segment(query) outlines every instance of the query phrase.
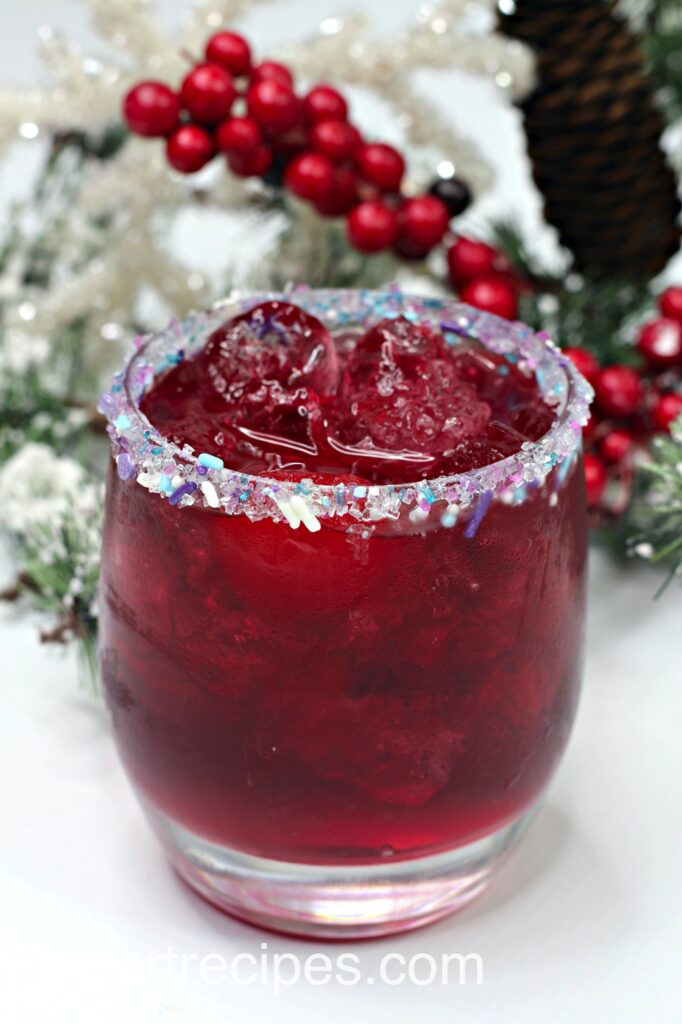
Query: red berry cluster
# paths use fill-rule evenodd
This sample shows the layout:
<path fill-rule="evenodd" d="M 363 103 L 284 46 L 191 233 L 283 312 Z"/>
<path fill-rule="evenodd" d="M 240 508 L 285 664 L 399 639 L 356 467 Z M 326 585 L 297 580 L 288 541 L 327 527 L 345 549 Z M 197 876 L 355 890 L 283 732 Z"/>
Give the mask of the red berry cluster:
<path fill-rule="evenodd" d="M 595 389 L 595 402 L 592 415 L 584 431 L 587 449 L 585 462 L 588 502 L 596 510 L 618 514 L 627 502 L 633 469 L 638 459 L 644 458 L 650 441 L 654 434 L 668 432 L 672 423 L 682 412 L 682 287 L 671 287 L 660 296 L 659 305 L 661 315 L 643 324 L 638 333 L 637 348 L 643 362 L 639 368 L 617 364 L 601 367 L 593 355 L 583 348 L 568 348 L 566 353 Z"/>
<path fill-rule="evenodd" d="M 448 269 L 451 282 L 463 301 L 475 307 L 513 321 L 518 315 L 518 298 L 525 285 L 514 271 L 505 255 L 490 245 L 461 236 L 454 240 L 447 250 Z"/>
<path fill-rule="evenodd" d="M 435 188 L 423 195 L 408 198 L 400 192 L 406 164 L 400 152 L 388 144 L 366 141 L 348 118 L 348 105 L 342 94 L 330 85 L 317 85 L 302 96 L 297 95 L 289 69 L 269 60 L 254 65 L 248 42 L 241 36 L 223 30 L 208 40 L 204 60 L 189 71 L 177 93 L 164 83 L 149 81 L 134 86 L 124 100 L 124 117 L 131 132 L 147 137 L 164 137 L 169 164 L 183 174 L 201 170 L 218 152 L 223 154 L 232 173 L 244 177 L 280 174 L 285 187 L 302 200 L 309 201 L 322 216 L 346 216 L 349 240 L 360 252 L 371 253 L 393 248 L 402 257 L 423 258 L 444 238 L 451 217 L 467 205 L 468 190 L 454 179 L 442 199 Z"/>

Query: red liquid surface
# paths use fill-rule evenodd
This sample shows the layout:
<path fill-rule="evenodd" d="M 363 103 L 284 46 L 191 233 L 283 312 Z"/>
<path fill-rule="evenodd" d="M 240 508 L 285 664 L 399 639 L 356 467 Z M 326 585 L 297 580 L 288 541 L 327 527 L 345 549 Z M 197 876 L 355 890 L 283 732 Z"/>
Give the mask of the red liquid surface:
<path fill-rule="evenodd" d="M 233 849 L 284 860 L 346 863 L 430 853 L 462 845 L 496 829 L 522 813 L 545 786 L 565 745 L 574 715 L 581 669 L 586 537 L 583 476 L 579 462 L 556 495 L 553 477 L 519 506 L 493 502 L 473 537 L 465 537 L 465 523 L 445 529 L 436 513 L 423 522 L 379 523 L 369 539 L 348 533 L 344 520 L 324 521 L 315 535 L 267 519 L 259 522 L 193 507 L 180 509 L 113 473 L 109 479 L 103 567 L 102 667 L 117 742 L 132 779 L 147 800 L 190 830 Z M 143 410 L 160 430 L 247 472 L 376 483 L 424 478 L 494 462 L 544 433 L 552 419 L 531 378 L 472 347 L 450 349 L 438 335 L 404 322 L 383 323 L 368 335 L 329 336 L 323 327 L 287 309 L 270 308 L 216 334 L 198 357 L 170 371 L 148 394 Z"/>

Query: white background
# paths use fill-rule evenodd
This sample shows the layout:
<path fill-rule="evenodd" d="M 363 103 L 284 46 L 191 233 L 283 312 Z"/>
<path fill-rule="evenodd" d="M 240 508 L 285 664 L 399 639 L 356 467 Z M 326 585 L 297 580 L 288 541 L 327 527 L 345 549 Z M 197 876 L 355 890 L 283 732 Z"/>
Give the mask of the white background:
<path fill-rule="evenodd" d="M 673 589 L 655 605 L 651 599 L 660 578 L 646 567 L 622 570 L 598 555 L 592 561 L 587 674 L 578 723 L 564 763 L 534 824 L 492 888 L 462 914 L 412 935 L 344 947 L 301 942 L 256 931 L 216 912 L 176 881 L 142 819 L 117 762 L 103 713 L 78 687 L 74 661 L 36 643 L 35 626 L 10 609 L 0 609 L 3 698 L 0 731 L 0 1016 L 10 1024 L 173 1021 L 202 1022 L 357 1020 L 529 1024 L 679 1023 L 679 952 L 682 947 L 682 760 L 680 741 L 682 726 L 682 593 Z M 448 100 L 459 126 L 474 133 L 504 175 L 481 212 L 517 210 L 531 228 L 538 224 L 538 202 L 529 185 L 517 117 L 496 102 L 490 88 L 457 81 Z M 264 942 L 268 955 L 355 952 L 368 983 L 344 988 L 334 982 L 318 988 L 303 980 L 275 995 L 272 981 L 244 986 L 228 979 L 213 985 L 202 979 L 196 957 L 262 952 Z M 1 0 L 0 69 L 3 79 L 30 84 L 38 72 L 32 50 L 35 31 L 45 21 L 88 40 L 85 13 L 73 0 Z M 449 984 L 388 986 L 379 979 L 379 962 L 386 953 L 440 955 L 477 952 L 483 959 L 483 983 L 460 985 L 454 972 Z M 251 23 L 262 44 L 300 36 L 320 19 L 343 8 L 341 3 L 300 0 L 260 10 Z M 0 200 L 22 193 L 38 152 L 18 146 L 0 172 Z M 368 0 L 363 5 L 384 28 L 409 16 L 411 0 Z M 184 981 L 179 967 L 170 975 L 162 958 L 170 946 L 179 957 L 195 955 Z M 160 4 L 171 22 L 186 8 L 182 0 Z M 441 89 L 444 79 L 425 75 L 424 88 Z M 9 563 L 2 563 L 0 580 L 9 579 Z"/>

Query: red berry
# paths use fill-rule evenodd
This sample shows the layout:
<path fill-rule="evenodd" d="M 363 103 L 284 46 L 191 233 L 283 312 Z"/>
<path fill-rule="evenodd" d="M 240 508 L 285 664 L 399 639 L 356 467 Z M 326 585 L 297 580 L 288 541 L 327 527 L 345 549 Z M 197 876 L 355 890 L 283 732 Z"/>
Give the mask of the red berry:
<path fill-rule="evenodd" d="M 578 347 L 569 347 L 564 350 L 564 354 L 569 358 L 579 372 L 587 379 L 589 383 L 594 384 L 599 370 L 599 364 L 594 355 L 584 348 Z"/>
<path fill-rule="evenodd" d="M 448 228 L 449 218 L 448 210 L 442 201 L 431 195 L 424 195 L 405 200 L 400 211 L 401 228 L 403 236 L 411 245 L 429 250 L 440 242 Z"/>
<path fill-rule="evenodd" d="M 451 280 L 456 289 L 463 284 L 476 278 L 489 275 L 497 271 L 502 272 L 509 269 L 508 261 L 500 252 L 491 246 L 476 240 L 461 236 L 452 243 L 447 252 L 448 265 Z"/>
<path fill-rule="evenodd" d="M 682 414 L 682 394 L 671 393 L 667 393 L 658 398 L 652 412 L 653 420 L 657 430 L 664 432 L 669 430 L 674 421 Z"/>
<path fill-rule="evenodd" d="M 600 452 L 604 459 L 608 462 L 616 464 L 621 463 L 629 454 L 635 442 L 633 434 L 625 429 L 615 428 L 605 435 L 600 443 Z"/>
<path fill-rule="evenodd" d="M 232 75 L 238 77 L 248 74 L 251 64 L 251 52 L 248 42 L 241 36 L 235 33 L 227 31 L 221 31 L 212 36 L 206 46 L 205 53 L 206 61 L 219 65 Z"/>
<path fill-rule="evenodd" d="M 587 502 L 590 507 L 598 506 L 602 498 L 606 483 L 607 476 L 605 466 L 598 456 L 589 453 L 584 456 L 584 465 L 587 495 Z"/>
<path fill-rule="evenodd" d="M 201 169 L 211 160 L 215 152 L 213 140 L 205 130 L 197 125 L 187 124 L 179 127 L 168 139 L 166 149 L 167 158 L 171 166 L 182 173 L 193 173 Z"/>
<path fill-rule="evenodd" d="M 517 318 L 518 308 L 516 293 L 510 284 L 501 277 L 492 275 L 471 281 L 460 290 L 460 297 L 462 301 L 486 312 L 511 320 Z"/>
<path fill-rule="evenodd" d="M 643 325 L 638 335 L 637 346 L 650 365 L 663 368 L 670 367 L 682 362 L 682 322 L 662 316 Z"/>
<path fill-rule="evenodd" d="M 303 100 L 305 114 L 311 122 L 330 120 L 344 121 L 348 114 L 348 106 L 344 97 L 335 89 L 328 85 L 323 84 L 316 86 L 310 90 Z"/>
<path fill-rule="evenodd" d="M 262 142 L 252 151 L 242 153 L 234 151 L 229 154 L 227 160 L 230 171 L 240 177 L 259 177 L 266 173 L 272 165 L 273 159 L 273 149 L 268 143 Z"/>
<path fill-rule="evenodd" d="M 314 200 L 324 197 L 331 189 L 334 177 L 334 169 L 332 163 L 322 154 L 310 152 L 306 152 L 294 158 L 287 167 L 284 179 L 286 187 L 301 199 Z"/>
<path fill-rule="evenodd" d="M 218 148 L 221 152 L 242 154 L 254 152 L 259 146 L 262 141 L 262 131 L 256 121 L 248 117 L 233 117 L 223 122 L 219 127 L 216 134 L 216 140 Z"/>
<path fill-rule="evenodd" d="M 395 243 L 399 231 L 398 220 L 395 212 L 378 201 L 368 201 L 361 203 L 353 209 L 348 218 L 348 236 L 351 244 L 361 252 L 376 252 L 390 247 Z"/>
<path fill-rule="evenodd" d="M 206 125 L 214 124 L 228 115 L 237 94 L 232 77 L 225 69 L 213 64 L 199 64 L 184 79 L 181 89 L 182 104 L 195 120 Z"/>
<path fill-rule="evenodd" d="M 659 307 L 663 316 L 675 320 L 682 322 L 682 287 L 678 286 L 676 287 L 670 287 L 663 292 L 659 299 Z"/>
<path fill-rule="evenodd" d="M 177 94 L 164 83 L 152 81 L 144 81 L 133 87 L 125 97 L 123 110 L 126 123 L 131 132 L 146 137 L 164 137 L 176 127 L 180 111 L 180 103 Z"/>
<path fill-rule="evenodd" d="M 247 105 L 249 114 L 265 129 L 274 132 L 285 132 L 292 128 L 299 119 L 299 102 L 291 87 L 271 78 L 256 82 L 250 87 L 247 94 Z"/>
<path fill-rule="evenodd" d="M 595 390 L 597 402 L 603 413 L 610 416 L 626 417 L 632 415 L 637 411 L 641 398 L 641 382 L 639 374 L 632 368 L 621 365 L 613 365 L 600 370 L 595 381 Z"/>
<path fill-rule="evenodd" d="M 402 225 L 399 217 L 399 224 L 401 228 L 401 233 L 397 241 L 393 247 L 393 251 L 404 260 L 413 261 L 424 260 L 430 253 L 431 247 L 421 245 L 409 240 L 402 230 Z"/>
<path fill-rule="evenodd" d="M 315 150 L 322 153 L 335 163 L 342 163 L 352 159 L 362 143 L 362 138 L 359 131 L 346 121 L 336 120 L 323 120 L 313 125 L 310 135 L 310 143 Z"/>
<path fill-rule="evenodd" d="M 292 88 L 294 83 L 293 77 L 288 68 L 278 62 L 270 61 L 264 61 L 252 68 L 251 79 L 252 83 L 268 80 L 269 81 L 276 81 Z"/>
<path fill-rule="evenodd" d="M 332 182 L 329 190 L 315 200 L 315 207 L 322 216 L 339 216 L 348 213 L 356 204 L 358 200 L 357 181 L 354 173 L 346 168 L 334 168 Z"/>
<path fill-rule="evenodd" d="M 403 157 L 394 147 L 379 143 L 369 143 L 361 146 L 357 154 L 357 160 L 360 171 L 363 177 L 383 191 L 390 192 L 398 192 L 405 170 L 405 163 Z"/>

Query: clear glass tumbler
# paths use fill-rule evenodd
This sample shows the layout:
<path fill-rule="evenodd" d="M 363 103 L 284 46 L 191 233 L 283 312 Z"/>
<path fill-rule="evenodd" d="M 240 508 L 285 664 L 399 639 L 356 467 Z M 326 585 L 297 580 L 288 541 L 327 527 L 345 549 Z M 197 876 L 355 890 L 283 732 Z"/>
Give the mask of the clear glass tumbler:
<path fill-rule="evenodd" d="M 178 873 L 208 899 L 233 915 L 279 930 L 331 938 L 371 936 L 418 926 L 447 914 L 479 893 L 518 834 L 557 766 L 571 729 L 579 691 L 585 606 L 586 514 L 580 438 L 590 399 L 589 387 L 551 343 L 531 331 L 451 302 L 382 293 L 298 290 L 288 298 L 318 316 L 334 331 L 399 314 L 445 329 L 450 339 L 503 355 L 536 376 L 541 393 L 556 413 L 550 432 L 509 458 L 466 473 L 407 485 L 365 486 L 274 480 L 201 465 L 192 449 L 174 446 L 140 411 L 140 401 L 163 370 L 196 352 L 222 321 L 266 297 L 243 296 L 144 339 L 101 403 L 114 447 L 107 496 L 101 595 L 101 666 L 114 735 L 131 783 Z"/>

